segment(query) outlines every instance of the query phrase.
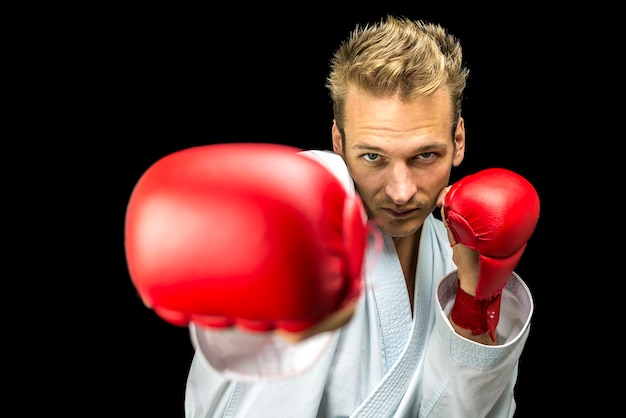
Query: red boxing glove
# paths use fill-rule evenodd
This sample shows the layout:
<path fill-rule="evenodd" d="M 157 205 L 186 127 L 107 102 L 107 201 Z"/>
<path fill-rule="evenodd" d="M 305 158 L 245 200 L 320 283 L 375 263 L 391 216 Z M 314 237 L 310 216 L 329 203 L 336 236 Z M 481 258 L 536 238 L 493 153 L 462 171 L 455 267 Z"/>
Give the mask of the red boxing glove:
<path fill-rule="evenodd" d="M 142 300 L 166 321 L 182 327 L 192 321 L 203 326 L 217 328 L 235 326 L 254 331 L 284 330 L 294 332 L 305 330 L 358 297 L 362 290 L 362 267 L 368 228 L 365 212 L 358 196 L 348 193 L 336 177 L 318 162 L 299 153 L 298 149 L 277 144 L 233 143 L 195 147 L 173 153 L 159 160 L 144 173 L 133 190 L 127 209 L 125 225 L 125 249 L 130 276 Z"/>
<path fill-rule="evenodd" d="M 489 331 L 491 338 L 495 340 L 494 333 L 499 319 L 500 307 L 500 293 L 517 265 L 538 222 L 540 204 L 536 190 L 525 178 L 509 170 L 498 168 L 491 168 L 466 177 L 452 185 L 444 199 L 444 216 L 455 242 L 463 244 L 479 253 L 478 281 L 472 306 L 471 296 L 457 293 L 457 300 L 452 312 L 452 318 L 457 324 L 478 334 Z M 470 311 L 480 309 L 480 318 L 476 317 L 478 313 Z"/>

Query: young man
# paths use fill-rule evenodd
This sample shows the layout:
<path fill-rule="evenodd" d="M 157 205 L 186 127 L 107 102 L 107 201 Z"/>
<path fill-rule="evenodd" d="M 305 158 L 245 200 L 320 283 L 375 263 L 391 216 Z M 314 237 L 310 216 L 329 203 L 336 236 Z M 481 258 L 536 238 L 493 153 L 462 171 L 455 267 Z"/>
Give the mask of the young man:
<path fill-rule="evenodd" d="M 527 285 L 513 271 L 538 217 L 538 203 L 531 187 L 516 185 L 517 178 L 497 179 L 517 199 L 511 209 L 500 210 L 473 200 L 478 193 L 489 200 L 492 193 L 474 187 L 475 183 L 490 184 L 496 176 L 491 172 L 449 188 L 451 170 L 463 161 L 465 150 L 465 125 L 460 109 L 468 71 L 463 65 L 460 42 L 438 25 L 389 16 L 377 23 L 357 27 L 335 53 L 327 83 L 333 103 L 332 151 L 304 151 L 298 154 L 322 163 L 353 196 L 358 196 L 380 239 L 371 238 L 365 252 L 362 293 L 340 304 L 313 326 L 290 332 L 247 332 L 237 328 L 223 330 L 190 320 L 191 337 L 196 351 L 188 376 L 185 404 L 187 418 L 227 416 L 234 417 L 512 417 L 515 411 L 514 391 L 519 359 L 528 336 L 533 304 Z M 512 213 L 529 219 L 506 221 L 507 236 L 481 245 L 480 228 L 489 229 Z M 331 204 L 319 206 L 320 197 L 305 181 L 298 180 L 302 194 L 323 214 Z M 440 207 L 446 209 L 440 222 L 433 214 Z M 284 168 L 284 179 L 301 174 Z M 249 219 L 253 212 L 243 214 L 237 219 Z M 246 170 L 244 161 L 237 168 Z"/>

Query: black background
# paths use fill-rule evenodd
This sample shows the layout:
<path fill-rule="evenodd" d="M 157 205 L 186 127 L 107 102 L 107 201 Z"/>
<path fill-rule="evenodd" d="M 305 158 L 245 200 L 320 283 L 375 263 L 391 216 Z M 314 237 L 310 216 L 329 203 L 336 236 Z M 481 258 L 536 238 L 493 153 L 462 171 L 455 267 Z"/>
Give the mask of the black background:
<path fill-rule="evenodd" d="M 333 51 L 356 24 L 377 20 L 390 13 L 441 23 L 461 39 L 470 73 L 464 107 L 467 135 L 467 149 L 464 164 L 453 172 L 453 180 L 483 168 L 498 166 L 515 170 L 536 185 L 543 207 L 537 228 L 517 269 L 535 297 L 535 314 L 528 343 L 521 359 L 517 389 L 518 417 L 536 416 L 540 411 L 551 412 L 563 407 L 562 388 L 568 383 L 561 376 L 568 366 L 552 341 L 555 323 L 560 320 L 555 303 L 552 255 L 559 216 L 551 188 L 554 183 L 553 172 L 547 169 L 556 152 L 555 136 L 560 128 L 554 109 L 560 94 L 557 69 L 563 53 L 553 46 L 556 40 L 570 35 L 559 17 L 512 5 L 505 10 L 495 8 L 436 6 L 414 2 L 408 7 L 377 6 L 338 12 L 335 5 L 277 7 L 259 6 L 229 6 L 218 9 L 188 9 L 166 5 L 101 10 L 84 17 L 68 35 L 80 45 L 76 53 L 82 63 L 75 71 L 76 100 L 81 122 L 88 126 L 84 140 L 97 148 L 82 164 L 88 165 L 88 192 L 98 189 L 95 200 L 88 203 L 106 212 L 97 222 L 97 230 L 85 223 L 86 234 L 97 236 L 100 249 L 95 259 L 83 258 L 82 262 L 96 267 L 96 276 L 104 278 L 96 287 L 85 277 L 79 290 L 89 306 L 83 315 L 101 320 L 93 330 L 74 329 L 81 341 L 70 351 L 91 360 L 78 364 L 79 374 L 73 389 L 87 389 L 81 401 L 97 406 L 102 413 L 117 412 L 140 417 L 182 417 L 185 379 L 192 355 L 188 331 L 163 322 L 138 299 L 126 269 L 123 231 L 125 208 L 135 182 L 153 162 L 172 152 L 193 146 L 221 142 L 275 142 L 306 148 L 329 149 L 332 112 L 324 82 Z"/>

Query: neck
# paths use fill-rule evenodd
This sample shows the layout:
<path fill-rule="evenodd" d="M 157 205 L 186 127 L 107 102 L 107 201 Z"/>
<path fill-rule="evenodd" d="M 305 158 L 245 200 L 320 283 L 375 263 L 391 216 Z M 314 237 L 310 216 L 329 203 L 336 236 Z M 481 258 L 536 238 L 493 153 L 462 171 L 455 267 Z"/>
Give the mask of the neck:
<path fill-rule="evenodd" d="M 421 232 L 421 228 L 410 236 L 402 237 L 393 237 L 394 244 L 404 276 L 410 303 L 411 309 L 413 312 L 413 307 L 415 284 L 415 278 Z"/>

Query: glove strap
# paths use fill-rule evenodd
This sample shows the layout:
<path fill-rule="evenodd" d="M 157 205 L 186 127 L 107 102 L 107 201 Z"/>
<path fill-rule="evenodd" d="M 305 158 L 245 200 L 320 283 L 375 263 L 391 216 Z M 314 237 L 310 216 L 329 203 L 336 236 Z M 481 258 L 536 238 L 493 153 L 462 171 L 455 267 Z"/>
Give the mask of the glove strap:
<path fill-rule="evenodd" d="M 457 287 L 455 303 L 451 311 L 451 319 L 459 326 L 465 329 L 471 330 L 473 335 L 480 335 L 488 331 L 492 341 L 495 341 L 495 330 L 499 321 L 501 301 L 501 290 L 489 298 L 483 299 L 477 299 L 464 291 L 461 287 L 459 282 L 457 282 Z"/>

